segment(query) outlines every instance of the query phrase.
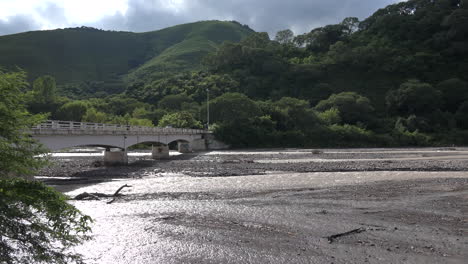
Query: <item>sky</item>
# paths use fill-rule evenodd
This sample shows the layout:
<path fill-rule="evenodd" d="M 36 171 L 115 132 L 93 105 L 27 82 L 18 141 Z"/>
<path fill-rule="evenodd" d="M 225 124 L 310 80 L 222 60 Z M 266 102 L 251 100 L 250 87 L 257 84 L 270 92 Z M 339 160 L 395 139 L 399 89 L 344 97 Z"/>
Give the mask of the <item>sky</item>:
<path fill-rule="evenodd" d="M 311 29 L 329 24 L 338 23 L 346 17 L 356 17 L 363 19 L 369 16 L 378 9 L 402 0 L 0 0 L 0 35 L 12 34 L 26 31 L 51 29 L 82 26 L 88 26 L 108 30 L 142 32 L 151 31 L 179 24 L 205 20 L 235 20 L 243 24 L 247 24 L 256 31 L 267 32 L 272 36 L 279 30 L 291 29 L 297 34 L 308 33 Z"/>

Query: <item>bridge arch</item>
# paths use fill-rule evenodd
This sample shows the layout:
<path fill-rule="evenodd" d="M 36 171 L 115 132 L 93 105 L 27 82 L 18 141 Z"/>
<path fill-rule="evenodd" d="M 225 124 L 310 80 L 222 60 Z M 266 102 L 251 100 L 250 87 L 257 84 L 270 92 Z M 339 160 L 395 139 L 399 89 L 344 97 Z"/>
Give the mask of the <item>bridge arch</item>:
<path fill-rule="evenodd" d="M 204 136 L 208 132 L 204 130 L 171 128 L 146 127 L 100 124 L 96 123 L 86 123 L 67 121 L 56 121 L 50 120 L 33 128 L 32 129 L 33 138 L 37 140 L 48 148 L 53 151 L 71 147 L 86 146 L 104 147 L 108 150 L 111 148 L 125 150 L 129 147 L 142 143 L 149 143 L 160 144 L 161 151 L 165 153 L 168 145 L 172 142 L 177 142 L 179 151 L 182 152 L 191 152 L 191 144 L 197 144 L 197 150 L 206 148 Z M 108 154 L 110 160 L 117 156 L 118 151 L 110 151 L 106 151 L 105 156 Z M 126 151 L 122 151 L 118 154 L 126 155 Z"/>
<path fill-rule="evenodd" d="M 156 141 L 145 141 L 143 142 L 139 142 L 135 144 L 127 146 L 127 148 L 134 148 L 135 146 L 144 145 L 147 147 L 151 147 L 151 146 L 155 147 L 160 146 L 165 146 L 169 145 L 162 142 Z"/>

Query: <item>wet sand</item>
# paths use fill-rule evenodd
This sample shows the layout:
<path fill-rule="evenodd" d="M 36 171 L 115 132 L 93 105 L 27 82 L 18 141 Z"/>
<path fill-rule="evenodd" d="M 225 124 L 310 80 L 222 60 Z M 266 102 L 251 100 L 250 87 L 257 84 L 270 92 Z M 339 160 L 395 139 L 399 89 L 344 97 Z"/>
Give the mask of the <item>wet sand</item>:
<path fill-rule="evenodd" d="M 132 166 L 110 168 L 94 167 L 96 158 L 59 158 L 54 167 L 42 171 L 46 181 L 71 196 L 84 192 L 112 193 L 124 183 L 133 186 L 124 190 L 124 196 L 110 205 L 103 201 L 72 201 L 77 207 L 94 218 L 94 239 L 76 249 L 85 256 L 87 263 L 465 263 L 468 255 L 468 149 L 452 149 L 396 149 L 322 150 L 226 151 L 177 156 L 167 161 L 151 161 L 141 157 L 132 158 Z M 333 235 L 346 233 L 353 230 L 359 231 L 330 239 Z"/>

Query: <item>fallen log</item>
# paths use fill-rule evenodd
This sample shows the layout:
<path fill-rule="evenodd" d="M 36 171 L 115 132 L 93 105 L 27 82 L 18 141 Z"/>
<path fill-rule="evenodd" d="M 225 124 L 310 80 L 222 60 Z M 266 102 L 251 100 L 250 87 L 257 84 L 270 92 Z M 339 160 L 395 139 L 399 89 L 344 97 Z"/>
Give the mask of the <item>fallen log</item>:
<path fill-rule="evenodd" d="M 82 193 L 74 197 L 74 200 L 100 200 L 99 196 L 95 194 L 91 193 L 83 192 L 85 193 Z"/>
<path fill-rule="evenodd" d="M 117 197 L 115 196 L 119 195 L 119 193 L 123 188 L 132 187 L 132 186 L 126 184 L 122 186 L 113 194 L 113 197 Z"/>
<path fill-rule="evenodd" d="M 73 200 L 100 200 L 100 198 L 113 198 L 110 202 L 106 202 L 109 204 L 115 201 L 116 197 L 122 196 L 122 194 L 119 194 L 120 192 L 123 188 L 132 187 L 132 186 L 126 184 L 122 186 L 112 195 L 101 193 L 92 193 L 84 192 L 74 197 Z"/>
<path fill-rule="evenodd" d="M 350 231 L 333 235 L 326 237 L 327 238 L 329 243 L 333 243 L 335 240 L 337 238 L 350 235 L 353 234 L 365 232 L 367 230 L 364 228 L 357 228 L 359 229 L 354 229 Z"/>

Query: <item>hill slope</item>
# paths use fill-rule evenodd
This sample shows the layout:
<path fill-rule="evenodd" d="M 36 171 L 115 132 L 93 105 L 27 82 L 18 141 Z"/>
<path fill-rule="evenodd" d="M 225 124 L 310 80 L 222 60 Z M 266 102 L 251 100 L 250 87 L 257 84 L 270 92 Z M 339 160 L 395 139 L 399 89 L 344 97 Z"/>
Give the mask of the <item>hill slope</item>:
<path fill-rule="evenodd" d="M 4 36 L 0 36 L 0 67 L 9 68 L 20 67 L 28 72 L 30 79 L 47 74 L 54 76 L 59 84 L 86 82 L 95 81 L 100 82 L 104 85 L 116 86 L 123 85 L 121 77 L 132 71 L 129 78 L 140 78 L 155 71 L 162 71 L 194 68 L 198 66 L 201 58 L 226 40 L 237 42 L 252 32 L 252 30 L 235 22 L 209 21 L 203 21 L 194 23 L 180 25 L 156 31 L 141 33 L 105 31 L 87 27 L 29 32 Z"/>
<path fill-rule="evenodd" d="M 128 80 L 134 80 L 148 77 L 152 74 L 163 71 L 173 71 L 178 70 L 193 69 L 199 66 L 201 60 L 204 56 L 213 51 L 221 44 L 226 41 L 237 42 L 253 32 L 250 28 L 241 25 L 236 22 L 208 21 L 181 25 L 164 29 L 159 31 L 144 33 L 154 40 L 152 47 L 158 47 L 153 53 L 157 55 L 146 61 L 144 64 L 137 68 L 128 75 Z M 170 38 L 174 36 L 183 36 L 183 38 L 174 41 Z M 161 45 L 161 40 L 167 45 Z"/>

